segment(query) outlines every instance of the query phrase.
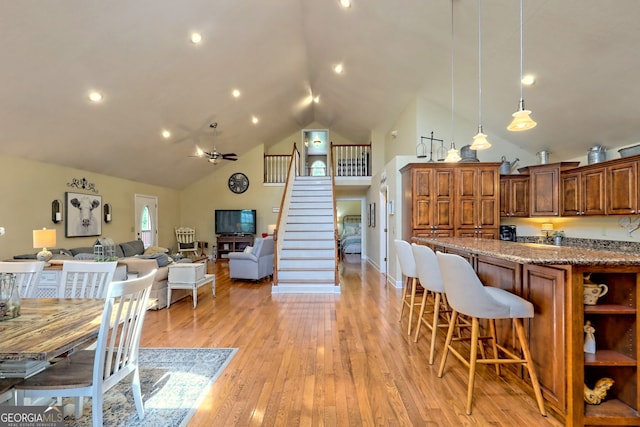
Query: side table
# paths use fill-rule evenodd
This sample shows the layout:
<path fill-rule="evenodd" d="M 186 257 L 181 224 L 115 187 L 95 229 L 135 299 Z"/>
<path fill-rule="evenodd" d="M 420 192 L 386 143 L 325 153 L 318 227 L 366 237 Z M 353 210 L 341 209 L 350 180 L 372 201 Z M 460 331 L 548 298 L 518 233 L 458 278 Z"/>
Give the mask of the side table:
<path fill-rule="evenodd" d="M 198 288 L 211 282 L 212 292 L 212 296 L 216 298 L 215 283 L 215 274 L 203 274 L 206 269 L 206 264 L 198 263 L 188 263 L 186 264 L 178 264 L 169 266 L 169 270 L 167 286 L 167 310 L 170 306 L 171 302 L 171 293 L 173 289 L 181 289 L 192 290 L 193 307 L 196 308 L 197 304 L 197 296 Z"/>

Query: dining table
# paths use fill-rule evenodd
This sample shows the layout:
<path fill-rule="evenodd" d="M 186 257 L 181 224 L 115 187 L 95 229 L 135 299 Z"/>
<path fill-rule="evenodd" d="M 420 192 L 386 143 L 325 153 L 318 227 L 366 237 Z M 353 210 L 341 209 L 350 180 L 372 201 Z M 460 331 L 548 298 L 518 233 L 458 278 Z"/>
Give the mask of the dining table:
<path fill-rule="evenodd" d="M 0 322 L 0 378 L 26 378 L 46 368 L 51 360 L 75 349 L 98 335 L 105 302 L 104 299 L 72 298 L 23 298 L 21 302 L 20 316 Z"/>

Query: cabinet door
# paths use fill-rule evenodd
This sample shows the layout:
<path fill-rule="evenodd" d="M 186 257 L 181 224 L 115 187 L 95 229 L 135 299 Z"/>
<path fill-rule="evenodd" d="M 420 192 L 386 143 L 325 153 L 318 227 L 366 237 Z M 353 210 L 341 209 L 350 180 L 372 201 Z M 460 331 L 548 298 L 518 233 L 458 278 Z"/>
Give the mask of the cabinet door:
<path fill-rule="evenodd" d="M 453 218 L 453 198 L 454 188 L 453 179 L 454 181 L 453 169 L 438 169 L 433 171 L 433 178 L 434 186 L 431 195 L 432 204 L 431 211 L 432 224 L 435 229 L 442 230 L 448 230 L 453 229 L 454 225 Z"/>
<path fill-rule="evenodd" d="M 608 197 L 607 214 L 633 214 L 637 213 L 638 202 L 637 183 L 638 179 L 637 174 L 638 174 L 637 161 L 631 161 L 607 167 L 607 189 Z"/>
<path fill-rule="evenodd" d="M 551 403 L 563 413 L 566 408 L 566 390 L 567 384 L 565 360 L 566 349 L 565 344 L 565 335 L 566 315 L 564 306 L 565 300 L 565 287 L 571 285 L 569 281 L 570 275 L 567 269 L 525 264 L 523 268 L 523 297 L 534 305 L 534 317 L 529 320 L 528 334 L 531 353 L 538 378 L 546 400 Z"/>
<path fill-rule="evenodd" d="M 428 169 L 421 170 L 415 170 L 412 182 L 413 194 L 413 211 L 412 220 L 414 229 L 426 229 L 432 227 L 432 216 L 431 212 L 432 204 L 431 196 L 432 192 L 432 170 Z"/>
<path fill-rule="evenodd" d="M 582 177 L 581 181 L 582 185 L 582 193 L 583 215 L 604 215 L 606 210 L 605 206 L 606 202 L 605 177 L 605 168 L 591 170 L 582 172 Z"/>
<path fill-rule="evenodd" d="M 561 179 L 562 208 L 561 213 L 562 216 L 575 216 L 581 214 L 581 208 L 580 173 L 563 173 Z"/>
<path fill-rule="evenodd" d="M 530 168 L 530 216 L 559 216 L 559 181 L 560 167 L 553 165 L 549 166 L 543 166 Z"/>
<path fill-rule="evenodd" d="M 456 228 L 468 228 L 472 227 L 477 228 L 483 227 L 496 228 L 499 226 L 499 177 L 497 168 L 489 167 L 474 167 L 470 168 L 459 168 L 456 182 L 457 190 L 457 198 L 456 202 L 457 206 Z"/>
<path fill-rule="evenodd" d="M 506 175 L 500 177 L 500 217 L 529 217 L 529 176 Z"/>

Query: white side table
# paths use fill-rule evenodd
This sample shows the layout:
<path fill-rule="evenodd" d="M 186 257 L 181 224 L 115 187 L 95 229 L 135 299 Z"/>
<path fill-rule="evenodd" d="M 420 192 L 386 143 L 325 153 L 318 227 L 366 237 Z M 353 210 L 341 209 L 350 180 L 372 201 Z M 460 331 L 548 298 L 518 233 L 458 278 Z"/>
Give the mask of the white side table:
<path fill-rule="evenodd" d="M 189 282 L 172 282 L 170 278 L 167 284 L 167 310 L 170 306 L 171 302 L 171 295 L 172 289 L 183 289 L 192 290 L 193 298 L 193 306 L 195 310 L 197 303 L 197 296 L 198 288 L 211 282 L 212 291 L 212 295 L 215 299 L 216 295 L 215 286 L 215 274 L 205 274 L 203 278 Z"/>

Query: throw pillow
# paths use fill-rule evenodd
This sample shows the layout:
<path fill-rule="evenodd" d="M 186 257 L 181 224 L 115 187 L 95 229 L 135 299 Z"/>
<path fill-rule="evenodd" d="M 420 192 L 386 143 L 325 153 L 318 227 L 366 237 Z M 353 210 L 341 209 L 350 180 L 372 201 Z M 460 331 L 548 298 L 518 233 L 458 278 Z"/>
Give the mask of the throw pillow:
<path fill-rule="evenodd" d="M 72 257 L 76 260 L 96 260 L 98 256 L 92 253 L 84 253 L 80 252 L 82 253 L 78 253 Z"/>
<path fill-rule="evenodd" d="M 145 249 L 144 253 L 145 255 L 152 254 L 156 254 L 158 253 L 163 254 L 168 253 L 168 249 L 166 248 L 161 247 L 157 246 L 151 246 L 146 249 Z"/>
<path fill-rule="evenodd" d="M 75 257 L 77 255 L 82 253 L 87 254 L 94 254 L 94 250 L 93 246 L 89 247 L 82 247 L 74 248 L 70 249 L 71 254 Z"/>
<path fill-rule="evenodd" d="M 245 248 L 243 252 L 249 254 L 251 254 L 253 250 L 253 247 L 252 246 L 249 246 L 245 247 Z"/>
<path fill-rule="evenodd" d="M 167 254 L 159 253 L 154 254 L 138 255 L 137 256 L 138 258 L 147 259 L 153 259 L 157 261 L 158 267 L 163 267 L 169 264 L 169 258 Z"/>
<path fill-rule="evenodd" d="M 129 242 L 121 243 L 120 245 L 122 249 L 124 256 L 127 257 L 138 255 L 142 255 L 144 252 L 144 243 L 140 240 L 135 240 Z"/>

